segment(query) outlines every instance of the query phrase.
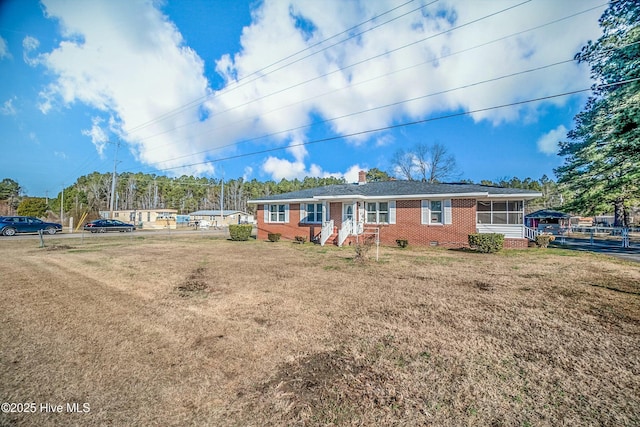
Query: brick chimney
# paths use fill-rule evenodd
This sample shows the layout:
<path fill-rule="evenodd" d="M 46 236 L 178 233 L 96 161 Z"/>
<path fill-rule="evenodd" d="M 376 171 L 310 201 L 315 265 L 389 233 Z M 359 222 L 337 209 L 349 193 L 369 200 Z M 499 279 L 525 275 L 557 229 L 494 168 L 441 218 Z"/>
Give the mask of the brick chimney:
<path fill-rule="evenodd" d="M 366 184 L 366 172 L 362 170 L 360 171 L 359 172 L 358 179 L 358 183 L 359 185 Z"/>

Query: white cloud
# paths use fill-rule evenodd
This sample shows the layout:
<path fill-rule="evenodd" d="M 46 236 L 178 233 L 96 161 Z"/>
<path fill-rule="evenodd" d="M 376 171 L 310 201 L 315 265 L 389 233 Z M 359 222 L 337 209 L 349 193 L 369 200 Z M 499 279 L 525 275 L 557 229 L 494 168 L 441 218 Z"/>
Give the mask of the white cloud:
<path fill-rule="evenodd" d="M 92 125 L 91 129 L 86 129 L 81 131 L 84 136 L 89 136 L 96 149 L 96 150 L 101 157 L 103 156 L 106 145 L 109 140 L 107 133 L 101 125 L 105 121 L 100 117 L 93 117 L 92 121 Z"/>
<path fill-rule="evenodd" d="M 566 137 L 568 130 L 564 125 L 561 125 L 556 128 L 550 131 L 539 138 L 537 142 L 537 146 L 539 151 L 545 154 L 549 155 L 553 155 L 558 153 L 558 142 L 566 139 Z"/>
<path fill-rule="evenodd" d="M 63 0 L 44 0 L 47 15 L 60 21 L 64 39 L 53 51 L 26 59 L 44 66 L 58 78 L 41 92 L 41 111 L 47 112 L 56 105 L 68 106 L 77 101 L 91 106 L 116 119 L 112 130 L 131 145 L 140 161 L 161 168 L 174 168 L 175 173 L 211 173 L 205 152 L 243 140 L 272 135 L 255 144 L 287 146 L 293 161 L 270 156 L 261 167 L 276 179 L 327 173 L 319 165 L 313 165 L 305 147 L 297 144 L 306 142 L 311 134 L 305 127 L 315 120 L 325 120 L 333 133 L 347 135 L 456 111 L 474 111 L 591 86 L 587 68 L 570 63 L 481 84 L 476 83 L 570 59 L 588 39 L 595 39 L 600 35 L 597 19 L 605 6 L 586 15 L 509 38 L 505 36 L 544 24 L 598 4 L 596 0 L 577 2 L 531 2 L 442 35 L 436 34 L 514 5 L 517 1 L 491 0 L 480 2 L 446 0 L 386 24 L 382 23 L 427 2 L 421 0 L 364 25 L 351 33 L 379 27 L 339 44 L 340 36 L 319 47 L 314 44 L 397 7 L 397 0 L 351 1 L 265 0 L 257 3 L 252 23 L 242 31 L 240 51 L 221 56 L 215 67 L 227 83 L 221 90 L 212 91 L 205 76 L 203 60 L 185 44 L 179 31 L 150 1 L 138 0 L 124 3 L 107 0 L 94 0 L 82 8 Z M 506 121 L 537 120 L 538 103 L 472 113 L 474 120 L 499 124 Z M 386 145 L 385 133 L 351 136 L 352 143 Z M 25 41 L 25 53 L 37 50 L 36 39 Z M 548 104 L 563 105 L 568 97 L 545 100 Z M 180 108 L 195 101 L 196 108 Z M 256 146 L 244 145 L 249 152 Z"/>
<path fill-rule="evenodd" d="M 233 97 L 222 92 L 209 104 L 214 111 L 240 106 L 229 115 L 241 114 L 257 123 L 263 132 L 274 132 L 307 124 L 313 112 L 327 119 L 340 117 L 329 125 L 339 134 L 350 134 L 383 127 L 399 121 L 422 119 L 432 114 L 450 111 L 473 111 L 474 120 L 487 120 L 495 124 L 523 119 L 536 121 L 538 104 L 483 111 L 477 110 L 560 93 L 590 86 L 587 68 L 572 63 L 496 80 L 500 77 L 571 59 L 584 42 L 599 35 L 597 19 L 601 10 L 591 11 L 589 21 L 577 18 L 491 43 L 508 35 L 541 25 L 595 5 L 593 1 L 580 3 L 568 2 L 529 3 L 442 35 L 435 34 L 518 4 L 514 2 L 494 1 L 472 2 L 461 0 L 450 1 L 424 9 L 430 13 L 416 12 L 285 67 L 285 63 L 309 54 L 313 49 L 266 70 L 263 78 L 255 79 L 251 74 L 277 59 L 286 57 L 396 6 L 394 1 L 358 2 L 346 3 L 339 1 L 311 2 L 304 0 L 276 1 L 265 0 L 257 12 L 252 25 L 243 31 L 241 51 L 233 56 L 225 56 L 216 64 L 233 89 Z M 314 33 L 302 33 L 292 15 L 313 23 Z M 568 98 L 559 98 L 546 101 L 552 104 L 564 104 Z M 369 140 L 373 135 L 362 135 L 351 138 L 356 141 Z M 396 13 L 406 12 L 413 4 Z M 375 24 L 370 24 L 357 29 L 363 30 Z M 374 21 L 376 25 L 390 17 Z M 240 86 L 233 84 L 239 78 Z"/>
<path fill-rule="evenodd" d="M 242 177 L 244 181 L 248 181 L 250 177 L 253 173 L 253 168 L 249 166 L 247 166 L 244 168 L 244 172 Z"/>
<path fill-rule="evenodd" d="M 358 182 L 359 178 L 359 172 L 362 170 L 366 171 L 366 169 L 364 169 L 359 165 L 358 164 L 351 166 L 343 175 L 343 176 L 348 183 L 354 183 Z"/>
<path fill-rule="evenodd" d="M 290 161 L 285 159 L 270 156 L 263 162 L 262 167 L 263 172 L 269 174 L 273 180 L 278 181 L 285 179 L 289 180 L 296 179 L 302 179 L 307 176 L 318 177 L 330 177 L 343 178 L 348 182 L 358 182 L 358 172 L 363 169 L 359 164 L 353 165 L 345 172 L 330 172 L 324 171 L 322 167 L 316 164 L 310 164 L 308 169 L 303 161 L 299 160 Z"/>
<path fill-rule="evenodd" d="M 7 58 L 11 58 L 11 55 L 8 49 L 7 41 L 4 38 L 0 37 L 0 60 Z"/>
<path fill-rule="evenodd" d="M 16 110 L 14 106 L 13 105 L 13 101 L 17 98 L 13 97 L 5 101 L 0 108 L 0 114 L 5 115 L 16 115 Z"/>
<path fill-rule="evenodd" d="M 35 51 L 39 48 L 40 44 L 39 40 L 31 36 L 28 36 L 23 39 L 23 60 L 29 65 L 33 67 L 39 64 L 39 60 L 37 56 L 35 58 L 31 56 Z"/>
<path fill-rule="evenodd" d="M 264 162 L 262 166 L 263 171 L 271 175 L 272 179 L 278 181 L 282 179 L 286 179 L 288 180 L 298 178 L 302 178 L 307 175 L 304 162 L 296 161 L 291 161 L 270 156 Z"/>
<path fill-rule="evenodd" d="M 161 168 L 180 168 L 172 170 L 177 174 L 213 172 L 213 168 L 209 163 L 191 167 L 181 167 L 187 164 L 205 161 L 205 156 L 199 153 L 211 147 L 199 111 L 193 108 L 156 120 L 162 116 L 209 94 L 208 83 L 203 74 L 205 64 L 194 51 L 186 46 L 176 27 L 151 2 L 140 0 L 123 3 L 106 0 L 93 1 L 82 7 L 63 0 L 44 0 L 47 17 L 59 20 L 64 40 L 52 51 L 38 55 L 38 61 L 58 78 L 41 92 L 41 110 L 46 113 L 55 105 L 69 106 L 77 101 L 104 112 L 104 118 L 113 117 L 115 121 L 108 128 L 130 145 L 141 162 Z M 103 138 L 94 121 L 92 129 L 83 134 L 91 137 L 99 153 L 104 149 Z"/>

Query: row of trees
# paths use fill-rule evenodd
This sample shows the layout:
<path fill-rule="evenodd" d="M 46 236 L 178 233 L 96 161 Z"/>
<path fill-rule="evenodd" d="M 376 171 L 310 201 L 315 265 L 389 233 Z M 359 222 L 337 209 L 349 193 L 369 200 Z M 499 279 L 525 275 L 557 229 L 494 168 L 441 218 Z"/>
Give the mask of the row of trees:
<path fill-rule="evenodd" d="M 260 182 L 255 179 L 246 182 L 243 178 L 224 180 L 186 176 L 174 178 L 152 174 L 136 173 L 122 173 L 117 176 L 114 204 L 114 208 L 122 210 L 145 209 L 177 209 L 181 214 L 201 210 L 216 210 L 220 208 L 250 212 L 251 208 L 246 204 L 249 199 L 303 189 L 333 184 L 345 183 L 344 179 L 334 178 L 317 178 L 309 177 L 302 179 Z M 79 178 L 76 183 L 64 189 L 64 202 L 62 192 L 49 204 L 54 212 L 60 211 L 60 203 L 64 203 L 63 210 L 75 216 L 84 212 L 96 212 L 109 209 L 112 174 L 95 172 Z"/>
<path fill-rule="evenodd" d="M 118 175 L 114 205 L 115 209 L 176 209 L 181 213 L 187 213 L 199 210 L 218 210 L 223 203 L 225 209 L 237 210 L 251 212 L 253 208 L 247 205 L 248 200 L 270 195 L 334 184 L 341 184 L 347 182 L 341 178 L 317 178 L 309 177 L 302 179 L 260 182 L 255 179 L 246 182 L 243 178 L 224 180 L 224 188 L 221 180 L 184 176 L 176 178 L 139 173 L 123 173 Z M 44 199 L 19 197 L 19 186 L 16 182 L 11 188 L 17 191 L 1 192 L 4 187 L 0 186 L 0 200 L 12 198 L 14 202 L 14 211 L 24 215 L 43 216 L 47 209 L 57 213 L 64 202 L 63 212 L 78 218 L 85 212 L 95 213 L 109 209 L 112 174 L 95 172 L 78 178 L 76 183 L 66 188 L 47 204 Z M 542 208 L 559 206 L 564 201 L 560 190 L 555 182 L 544 176 L 540 180 L 511 178 L 506 178 L 496 181 L 481 181 L 482 185 L 493 185 L 527 189 L 543 192 L 543 197 L 535 202 L 533 206 Z M 368 182 L 392 180 L 393 176 L 374 167 L 367 172 Z"/>

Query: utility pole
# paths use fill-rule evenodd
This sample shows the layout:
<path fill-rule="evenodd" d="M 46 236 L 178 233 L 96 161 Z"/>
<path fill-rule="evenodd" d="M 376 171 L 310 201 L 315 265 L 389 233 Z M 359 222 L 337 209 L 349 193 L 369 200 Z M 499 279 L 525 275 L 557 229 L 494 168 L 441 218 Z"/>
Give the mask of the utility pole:
<path fill-rule="evenodd" d="M 221 167 L 222 173 L 221 193 L 220 211 L 221 225 L 221 227 L 224 223 L 224 218 L 223 214 L 224 206 L 224 173 Z"/>
<path fill-rule="evenodd" d="M 114 210 L 115 189 L 116 187 L 116 175 L 117 159 L 120 142 L 116 142 L 116 148 L 114 160 L 114 166 L 112 178 L 112 182 L 110 200 L 109 210 L 110 210 L 109 218 L 112 219 L 114 218 L 113 210 Z"/>
<path fill-rule="evenodd" d="M 63 183 L 61 195 L 60 214 L 60 222 L 64 229 L 64 219 L 63 215 L 64 211 L 64 185 Z"/>

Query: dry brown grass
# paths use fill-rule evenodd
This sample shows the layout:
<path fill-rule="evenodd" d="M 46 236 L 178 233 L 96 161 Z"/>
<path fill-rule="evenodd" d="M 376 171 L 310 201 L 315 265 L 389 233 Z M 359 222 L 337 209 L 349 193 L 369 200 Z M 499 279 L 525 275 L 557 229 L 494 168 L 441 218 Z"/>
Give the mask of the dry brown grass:
<path fill-rule="evenodd" d="M 64 239 L 54 250 L 38 249 L 36 241 L 0 241 L 0 399 L 5 402 L 90 403 L 89 414 L 0 414 L 0 425 L 335 425 L 534 426 L 581 425 L 640 426 L 640 272 L 637 265 L 602 256 L 551 250 L 508 251 L 494 256 L 437 249 L 382 248 L 380 262 L 354 263 L 354 249 L 273 243 L 177 238 L 171 240 L 123 237 L 76 242 Z"/>

